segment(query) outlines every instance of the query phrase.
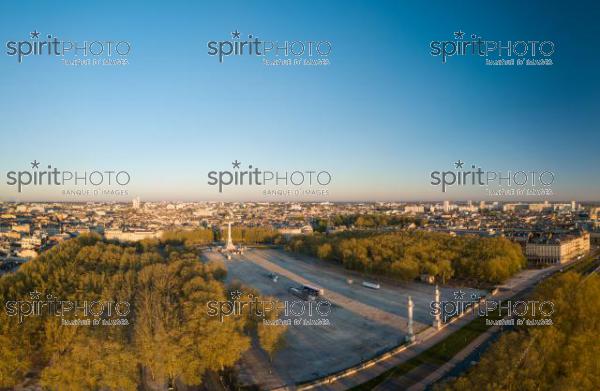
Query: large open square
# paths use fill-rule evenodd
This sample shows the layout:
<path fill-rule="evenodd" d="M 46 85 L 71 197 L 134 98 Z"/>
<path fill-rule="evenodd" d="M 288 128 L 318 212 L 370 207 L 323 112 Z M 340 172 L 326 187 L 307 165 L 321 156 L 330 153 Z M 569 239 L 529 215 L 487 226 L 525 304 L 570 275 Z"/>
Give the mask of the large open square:
<path fill-rule="evenodd" d="M 261 295 L 271 296 L 281 301 L 301 301 L 289 292 L 289 288 L 307 284 L 324 289 L 323 298 L 331 303 L 331 311 L 327 316 L 329 325 L 290 325 L 285 335 L 285 347 L 276 353 L 271 364 L 265 354 L 255 347 L 243 357 L 240 367 L 240 379 L 244 385 L 258 384 L 266 389 L 308 381 L 350 367 L 375 356 L 402 343 L 407 333 L 407 297 L 411 296 L 414 303 L 414 329 L 416 333 L 431 325 L 430 304 L 434 297 L 434 287 L 428 284 L 413 282 L 392 284 L 379 282 L 380 289 L 372 289 L 362 286 L 363 279 L 358 274 L 313 258 L 288 253 L 280 250 L 266 249 L 249 249 L 242 255 L 233 255 L 230 261 L 218 252 L 205 252 L 204 257 L 208 260 L 222 260 L 226 265 L 228 273 L 227 283 L 239 282 L 259 291 Z M 441 300 L 452 300 L 455 289 L 440 287 Z M 463 292 L 480 295 L 486 292 L 462 287 Z M 278 277 L 276 282 L 270 277 L 275 273 Z"/>

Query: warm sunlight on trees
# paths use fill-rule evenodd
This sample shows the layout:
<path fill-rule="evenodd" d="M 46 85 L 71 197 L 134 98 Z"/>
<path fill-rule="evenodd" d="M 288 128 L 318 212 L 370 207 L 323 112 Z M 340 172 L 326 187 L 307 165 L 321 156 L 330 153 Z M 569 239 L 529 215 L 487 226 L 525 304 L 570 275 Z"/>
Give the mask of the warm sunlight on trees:
<path fill-rule="evenodd" d="M 456 237 L 440 233 L 404 231 L 391 233 L 355 231 L 329 235 L 318 234 L 293 237 L 287 246 L 290 251 L 306 253 L 322 259 L 339 262 L 349 269 L 389 276 L 404 280 L 413 280 L 421 274 L 435 275 L 443 283 L 454 277 L 472 280 L 476 283 L 499 283 L 523 268 L 526 262 L 519 245 L 504 238 L 484 238 L 472 236 Z"/>
<path fill-rule="evenodd" d="M 148 389 L 162 390 L 174 382 L 191 385 L 199 385 L 206 370 L 218 371 L 232 366 L 250 346 L 249 321 L 245 316 L 220 318 L 207 315 L 207 301 L 212 300 L 226 300 L 223 265 L 201 262 L 195 252 L 155 242 L 130 245 L 103 242 L 97 235 L 84 235 L 65 242 L 23 265 L 18 272 L 0 278 L 0 297 L 2 301 L 31 301 L 30 292 L 40 292 L 42 301 L 48 293 L 61 300 L 88 301 L 101 300 L 125 301 L 130 303 L 130 312 L 126 317 L 129 324 L 122 326 L 61 325 L 61 316 L 45 313 L 27 317 L 20 323 L 17 317 L 0 312 L 0 387 L 13 387 L 21 382 L 29 370 L 39 376 L 41 385 L 50 390 L 135 390 L 142 386 Z M 103 313 L 99 318 L 108 321 L 116 319 L 116 315 Z M 197 244 L 195 236 L 182 239 Z"/>

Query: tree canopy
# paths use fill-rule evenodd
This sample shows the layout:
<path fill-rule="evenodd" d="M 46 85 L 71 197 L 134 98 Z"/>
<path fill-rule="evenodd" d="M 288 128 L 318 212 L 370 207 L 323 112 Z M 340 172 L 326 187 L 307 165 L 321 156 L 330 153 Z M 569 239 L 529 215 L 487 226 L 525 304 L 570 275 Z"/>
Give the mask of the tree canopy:
<path fill-rule="evenodd" d="M 513 243 L 504 238 L 483 238 L 475 236 L 465 236 L 455 237 L 447 234 L 421 231 L 401 231 L 392 233 L 372 232 L 346 232 L 329 235 L 318 234 L 293 237 L 288 244 L 287 248 L 292 251 L 305 253 L 327 260 L 339 262 L 349 269 L 384 275 L 404 280 L 413 280 L 423 273 L 436 276 L 444 282 L 453 277 L 472 280 L 475 284 L 486 283 L 499 283 L 520 270 L 526 265 L 526 261 L 518 244 Z"/>
<path fill-rule="evenodd" d="M 2 310 L 0 317 L 0 387 L 15 387 L 30 370 L 38 374 L 41 386 L 50 390 L 80 390 L 107 389 L 111 390 L 164 389 L 173 382 L 191 385 L 200 384 L 206 370 L 219 371 L 232 366 L 250 346 L 249 320 L 246 316 L 210 317 L 207 313 L 207 301 L 212 300 L 227 300 L 227 290 L 222 281 L 224 273 L 221 265 L 199 262 L 197 253 L 149 242 L 136 245 L 107 243 L 95 235 L 85 235 L 64 242 L 22 266 L 18 272 L 0 277 L 0 298 L 4 304 L 9 301 L 31 301 L 30 292 L 40 292 L 44 301 L 45 294 L 51 294 L 59 300 L 88 301 L 98 300 L 130 303 L 130 311 L 126 318 L 127 324 L 119 326 L 61 325 L 61 317 L 44 311 L 38 316 L 27 316 L 22 321 Z M 99 318 L 106 321 L 121 319 L 114 311 L 111 315 L 105 312 Z"/>

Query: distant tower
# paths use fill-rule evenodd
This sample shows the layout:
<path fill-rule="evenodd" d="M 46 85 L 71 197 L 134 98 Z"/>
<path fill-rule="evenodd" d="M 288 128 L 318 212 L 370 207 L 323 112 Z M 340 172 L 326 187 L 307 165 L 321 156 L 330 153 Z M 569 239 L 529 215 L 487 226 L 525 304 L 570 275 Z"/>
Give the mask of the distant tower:
<path fill-rule="evenodd" d="M 437 303 L 437 307 L 440 311 L 434 316 L 433 327 L 439 330 L 441 327 L 441 319 L 440 321 L 442 306 L 441 308 L 440 298 L 440 294 L 438 285 L 436 285 L 435 288 L 435 302 Z"/>
<path fill-rule="evenodd" d="M 407 305 L 408 311 L 408 333 L 406 337 L 406 341 L 410 343 L 415 341 L 415 337 L 413 329 L 413 309 L 414 305 L 411 296 L 408 296 L 408 307 Z"/>
<path fill-rule="evenodd" d="M 572 200 L 574 201 L 571 201 L 571 210 L 573 211 L 577 210 L 577 206 L 576 201 Z"/>
<path fill-rule="evenodd" d="M 447 213 L 450 211 L 450 202 L 446 200 L 446 201 L 443 202 L 443 210 L 446 214 Z"/>
<path fill-rule="evenodd" d="M 140 197 L 138 196 L 132 200 L 132 205 L 133 209 L 137 209 L 136 210 L 140 208 Z"/>
<path fill-rule="evenodd" d="M 228 225 L 228 234 L 227 241 L 225 249 L 227 251 L 235 251 L 235 247 L 232 240 L 231 229 L 231 222 L 229 222 Z"/>

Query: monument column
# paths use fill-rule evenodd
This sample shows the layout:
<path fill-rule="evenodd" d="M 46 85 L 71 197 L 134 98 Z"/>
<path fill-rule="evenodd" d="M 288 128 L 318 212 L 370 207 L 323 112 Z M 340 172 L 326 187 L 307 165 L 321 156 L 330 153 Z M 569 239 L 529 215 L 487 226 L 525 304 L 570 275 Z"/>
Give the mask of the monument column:
<path fill-rule="evenodd" d="M 435 298 L 434 296 L 435 303 L 437 303 L 436 307 L 439 310 L 434 317 L 433 325 L 434 329 L 435 327 L 438 331 L 441 327 L 441 309 L 442 311 L 440 300 L 440 294 L 438 285 L 436 285 L 435 288 Z"/>
<path fill-rule="evenodd" d="M 225 248 L 228 251 L 235 251 L 235 247 L 232 241 L 231 228 L 231 222 L 228 222 L 228 233 L 227 242 Z"/>
<path fill-rule="evenodd" d="M 411 296 L 408 296 L 408 303 L 407 307 L 408 311 L 408 333 L 406 337 L 406 341 L 410 343 L 414 342 L 415 341 L 415 337 L 413 327 L 413 309 L 414 305 Z"/>

